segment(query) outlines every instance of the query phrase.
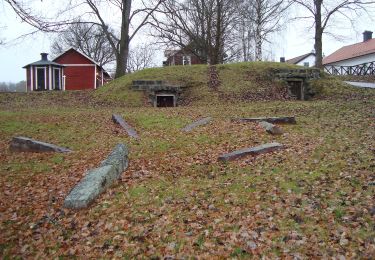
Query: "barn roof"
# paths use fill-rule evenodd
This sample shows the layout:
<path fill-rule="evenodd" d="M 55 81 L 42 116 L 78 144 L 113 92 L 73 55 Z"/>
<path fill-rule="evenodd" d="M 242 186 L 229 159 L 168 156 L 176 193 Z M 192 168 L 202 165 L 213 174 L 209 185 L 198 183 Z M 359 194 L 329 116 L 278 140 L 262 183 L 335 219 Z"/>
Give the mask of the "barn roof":
<path fill-rule="evenodd" d="M 323 59 L 323 64 L 328 64 L 353 58 L 375 53 L 375 39 L 371 39 L 366 41 L 346 46 L 343 47 Z"/>
<path fill-rule="evenodd" d="M 309 52 L 311 53 L 309 53 L 302 55 L 296 57 L 288 60 L 285 62 L 292 64 L 296 64 L 306 58 L 310 56 L 310 55 L 314 55 L 315 57 L 315 53 Z"/>

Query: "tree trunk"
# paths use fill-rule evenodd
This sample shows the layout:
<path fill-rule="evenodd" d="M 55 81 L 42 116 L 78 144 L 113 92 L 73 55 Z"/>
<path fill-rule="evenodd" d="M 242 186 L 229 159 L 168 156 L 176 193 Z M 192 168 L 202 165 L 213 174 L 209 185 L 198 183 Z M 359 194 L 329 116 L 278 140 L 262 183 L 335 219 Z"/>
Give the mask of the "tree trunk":
<path fill-rule="evenodd" d="M 256 1 L 255 6 L 255 17 L 256 15 L 255 22 L 255 27 L 256 25 L 255 34 L 255 60 L 257 61 L 261 61 L 262 59 L 262 18 L 263 20 L 262 13 L 262 1 Z"/>
<path fill-rule="evenodd" d="M 222 23 L 222 4 L 220 0 L 217 0 L 216 5 L 217 14 L 216 27 L 215 47 L 214 48 L 214 58 L 211 64 L 215 65 L 216 64 L 222 63 L 221 54 L 221 45 L 222 31 L 221 27 Z"/>
<path fill-rule="evenodd" d="M 314 0 L 315 8 L 316 8 L 315 17 L 315 45 L 314 45 L 316 57 L 316 62 L 315 66 L 318 68 L 322 68 L 323 67 L 322 62 L 322 37 L 323 33 L 322 22 L 322 18 L 321 9 L 323 0 Z"/>
<path fill-rule="evenodd" d="M 123 0 L 122 3 L 123 8 L 122 9 L 122 14 L 121 35 L 118 50 L 118 55 L 116 55 L 116 69 L 115 78 L 121 77 L 122 76 L 126 74 L 127 64 L 129 52 L 129 31 L 130 15 L 132 0 Z"/>
<path fill-rule="evenodd" d="M 257 61 L 261 61 L 262 59 L 262 43 L 260 27 L 258 24 L 256 28 L 255 42 L 256 46 L 255 47 L 255 60 Z"/>

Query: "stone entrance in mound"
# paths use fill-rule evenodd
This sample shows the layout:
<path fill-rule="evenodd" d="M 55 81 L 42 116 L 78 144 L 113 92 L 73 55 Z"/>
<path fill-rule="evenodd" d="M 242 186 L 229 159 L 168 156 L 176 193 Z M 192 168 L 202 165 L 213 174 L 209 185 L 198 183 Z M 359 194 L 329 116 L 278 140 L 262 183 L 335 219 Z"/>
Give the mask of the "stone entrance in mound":
<path fill-rule="evenodd" d="M 182 92 L 182 86 L 173 85 L 163 81 L 139 80 L 137 80 L 132 82 L 132 89 L 139 91 L 144 91 L 148 97 L 148 100 L 151 105 L 155 107 L 174 107 L 178 106 L 180 96 Z"/>
<path fill-rule="evenodd" d="M 154 107 L 176 107 L 176 99 L 177 99 L 175 95 L 169 94 L 156 94 L 156 106 L 154 103 Z"/>
<path fill-rule="evenodd" d="M 292 80 L 288 80 L 287 82 L 289 95 L 296 98 L 298 100 L 305 100 L 304 95 L 304 83 L 302 79 L 296 79 Z"/>
<path fill-rule="evenodd" d="M 298 100 L 307 100 L 311 98 L 315 94 L 308 83 L 312 79 L 316 79 L 320 77 L 320 69 L 274 69 L 273 74 L 276 78 L 284 81 L 287 83 L 289 95 L 296 98 Z"/>

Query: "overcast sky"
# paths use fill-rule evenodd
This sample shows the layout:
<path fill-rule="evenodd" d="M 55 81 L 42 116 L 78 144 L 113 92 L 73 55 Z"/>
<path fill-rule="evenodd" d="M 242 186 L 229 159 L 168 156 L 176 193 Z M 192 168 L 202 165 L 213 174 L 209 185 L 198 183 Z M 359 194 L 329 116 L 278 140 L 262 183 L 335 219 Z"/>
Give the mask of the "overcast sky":
<path fill-rule="evenodd" d="M 0 82 L 18 82 L 26 79 L 25 70 L 21 68 L 27 64 L 40 60 L 40 52 L 50 52 L 51 39 L 55 36 L 52 34 L 39 33 L 16 41 L 11 41 L 22 35 L 34 29 L 22 22 L 4 1 L 1 1 L 0 8 L 0 38 L 10 43 L 0 47 Z M 282 55 L 288 59 L 313 51 L 314 42 L 313 39 L 314 30 L 307 30 L 308 23 L 304 22 L 295 22 L 289 24 L 285 30 L 273 38 L 272 55 L 277 62 Z M 323 40 L 323 51 L 325 55 L 329 55 L 342 46 L 362 41 L 362 32 L 366 30 L 374 31 L 375 29 L 369 25 L 375 24 L 367 17 L 363 16 L 355 21 L 354 29 L 348 21 L 337 21 L 331 24 L 330 30 L 345 37 L 341 41 L 325 36 Z M 155 62 L 161 65 L 163 57 L 160 53 L 156 58 Z"/>

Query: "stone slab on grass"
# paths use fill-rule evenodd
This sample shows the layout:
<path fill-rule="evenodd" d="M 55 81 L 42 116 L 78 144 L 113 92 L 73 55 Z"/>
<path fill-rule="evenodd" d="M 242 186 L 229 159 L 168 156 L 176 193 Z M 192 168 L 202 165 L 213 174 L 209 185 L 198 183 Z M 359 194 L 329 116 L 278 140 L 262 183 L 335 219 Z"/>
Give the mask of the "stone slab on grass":
<path fill-rule="evenodd" d="M 121 116 L 117 114 L 113 114 L 112 116 L 112 120 L 116 123 L 120 125 L 123 129 L 124 128 L 128 135 L 133 138 L 138 139 L 139 139 L 139 137 L 137 133 L 134 128 L 131 127 Z"/>
<path fill-rule="evenodd" d="M 129 151 L 126 145 L 122 144 L 117 144 L 116 146 L 103 162 L 101 162 L 100 167 L 106 166 L 108 165 L 112 165 L 114 166 L 116 170 L 117 178 L 119 178 L 124 170 L 128 167 L 128 159 Z"/>
<path fill-rule="evenodd" d="M 10 149 L 11 151 L 24 152 L 51 152 L 66 153 L 71 152 L 71 150 L 67 148 L 57 146 L 53 144 L 43 142 L 35 140 L 30 138 L 24 137 L 14 137 L 11 142 L 10 145 Z"/>
<path fill-rule="evenodd" d="M 231 121 L 236 122 L 256 122 L 263 121 L 274 124 L 296 124 L 296 120 L 294 116 L 287 116 L 285 117 L 267 117 L 249 118 L 235 118 L 231 119 Z"/>
<path fill-rule="evenodd" d="M 281 135 L 283 134 L 283 130 L 279 127 L 273 124 L 263 121 L 262 121 L 258 124 L 265 129 L 267 133 L 274 135 Z"/>
<path fill-rule="evenodd" d="M 189 132 L 191 131 L 195 128 L 199 126 L 205 125 L 209 123 L 209 122 L 213 120 L 212 119 L 211 117 L 208 117 L 201 119 L 190 124 L 186 126 L 181 130 L 185 132 Z"/>
<path fill-rule="evenodd" d="M 278 143 L 267 143 L 269 144 L 264 144 L 259 146 L 243 149 L 219 156 L 218 160 L 221 161 L 229 161 L 233 160 L 249 155 L 257 155 L 274 151 L 278 150 L 283 148 L 283 145 Z"/>
<path fill-rule="evenodd" d="M 105 189 L 117 179 L 117 173 L 114 165 L 107 165 L 102 167 L 94 169 L 88 171 L 84 178 L 76 185 L 66 198 L 64 202 L 64 207 L 69 208 L 77 209 L 84 208 L 88 207 Z"/>
<path fill-rule="evenodd" d="M 64 207 L 68 208 L 77 209 L 85 208 L 89 206 L 96 198 L 118 179 L 119 179 L 122 173 L 128 166 L 128 151 L 127 147 L 123 144 L 118 144 L 105 160 L 101 163 L 100 167 L 95 169 L 89 170 L 85 176 L 81 180 L 71 191 L 64 201 Z"/>

